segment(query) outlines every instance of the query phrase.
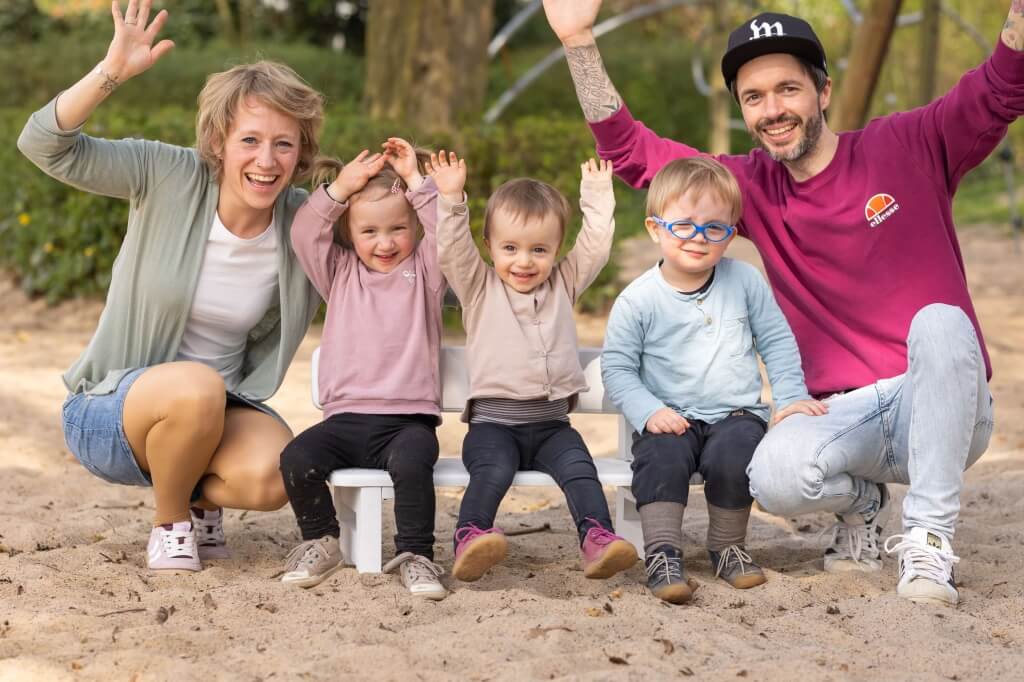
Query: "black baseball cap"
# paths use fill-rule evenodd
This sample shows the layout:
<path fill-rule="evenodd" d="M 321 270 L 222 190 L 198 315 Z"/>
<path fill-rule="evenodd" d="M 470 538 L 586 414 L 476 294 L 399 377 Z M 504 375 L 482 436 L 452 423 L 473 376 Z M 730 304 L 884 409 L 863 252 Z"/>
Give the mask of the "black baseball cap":
<path fill-rule="evenodd" d="M 756 16 L 733 31 L 729 37 L 727 50 L 723 56 L 721 66 L 726 85 L 730 89 L 741 66 L 752 59 L 768 54 L 783 53 L 794 55 L 827 72 L 824 48 L 811 27 L 806 21 L 789 15 L 776 13 L 763 13 Z"/>

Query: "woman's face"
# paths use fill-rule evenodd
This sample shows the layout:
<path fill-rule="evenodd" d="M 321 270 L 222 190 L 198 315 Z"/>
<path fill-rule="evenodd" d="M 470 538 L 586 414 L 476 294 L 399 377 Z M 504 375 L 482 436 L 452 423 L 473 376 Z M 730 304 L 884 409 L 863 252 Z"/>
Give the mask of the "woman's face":
<path fill-rule="evenodd" d="M 268 225 L 276 198 L 290 183 L 299 160 L 301 140 L 299 124 L 294 118 L 253 98 L 249 98 L 240 104 L 223 145 L 218 212 L 225 225 L 231 229 L 233 221 L 245 223 L 265 217 Z"/>

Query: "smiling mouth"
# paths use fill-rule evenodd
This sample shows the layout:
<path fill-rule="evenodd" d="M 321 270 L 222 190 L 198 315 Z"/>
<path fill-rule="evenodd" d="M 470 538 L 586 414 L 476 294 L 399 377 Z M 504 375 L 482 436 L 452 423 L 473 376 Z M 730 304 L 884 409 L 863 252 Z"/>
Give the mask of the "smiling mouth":
<path fill-rule="evenodd" d="M 770 140 L 774 140 L 778 138 L 782 138 L 788 135 L 798 127 L 798 122 L 790 119 L 767 125 L 762 125 L 759 129 L 763 136 Z"/>
<path fill-rule="evenodd" d="M 276 175 L 267 175 L 252 173 L 246 173 L 245 176 L 249 183 L 259 188 L 269 188 L 275 185 L 280 176 Z"/>

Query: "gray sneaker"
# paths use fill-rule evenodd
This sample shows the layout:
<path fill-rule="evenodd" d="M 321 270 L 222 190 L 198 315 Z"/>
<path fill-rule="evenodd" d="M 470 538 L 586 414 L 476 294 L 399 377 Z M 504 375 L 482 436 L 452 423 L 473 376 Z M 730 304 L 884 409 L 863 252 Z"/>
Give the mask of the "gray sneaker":
<path fill-rule="evenodd" d="M 765 583 L 766 578 L 762 570 L 752 559 L 742 546 L 736 545 L 731 545 L 721 552 L 709 551 L 709 556 L 712 564 L 715 568 L 715 574 L 737 589 L 746 589 Z"/>
<path fill-rule="evenodd" d="M 280 580 L 284 583 L 306 588 L 312 587 L 320 583 L 342 567 L 342 557 L 338 539 L 331 536 L 326 536 L 321 538 L 302 542 L 289 553 L 286 560 L 285 572 Z"/>
<path fill-rule="evenodd" d="M 400 576 L 402 583 L 412 595 L 433 600 L 442 600 L 447 596 L 447 592 L 438 577 L 444 573 L 442 568 L 424 556 L 414 554 L 410 552 L 402 552 L 383 567 L 383 572 L 388 573 L 393 572 L 396 568 L 400 568 Z"/>

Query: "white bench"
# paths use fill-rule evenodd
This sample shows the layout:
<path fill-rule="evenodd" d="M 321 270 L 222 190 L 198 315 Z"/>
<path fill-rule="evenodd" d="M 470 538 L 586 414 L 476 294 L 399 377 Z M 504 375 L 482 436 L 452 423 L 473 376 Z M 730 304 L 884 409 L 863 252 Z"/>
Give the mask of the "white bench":
<path fill-rule="evenodd" d="M 393 497 L 393 483 L 387 471 L 374 469 L 340 469 L 333 472 L 330 478 L 341 530 L 340 543 L 345 560 L 356 567 L 359 573 L 380 573 L 382 561 L 382 502 Z M 614 520 L 616 532 L 635 545 L 643 557 L 642 531 L 635 500 L 631 493 L 632 471 L 630 466 L 632 438 L 632 429 L 604 394 L 601 378 L 599 349 L 585 348 L 580 350 L 579 356 L 590 391 L 582 393 L 575 413 L 614 414 L 618 419 L 617 458 L 594 458 L 601 484 L 615 488 Z M 441 353 L 442 411 L 461 413 L 469 393 L 463 347 L 443 347 Z M 459 457 L 442 456 L 434 468 L 434 484 L 440 487 L 466 487 L 470 478 Z M 513 479 L 513 486 L 556 486 L 555 481 L 549 475 L 536 471 L 519 471 Z M 319 347 L 312 355 L 312 397 L 314 405 L 320 409 L 318 375 Z M 695 474 L 690 484 L 702 483 L 699 474 Z"/>

